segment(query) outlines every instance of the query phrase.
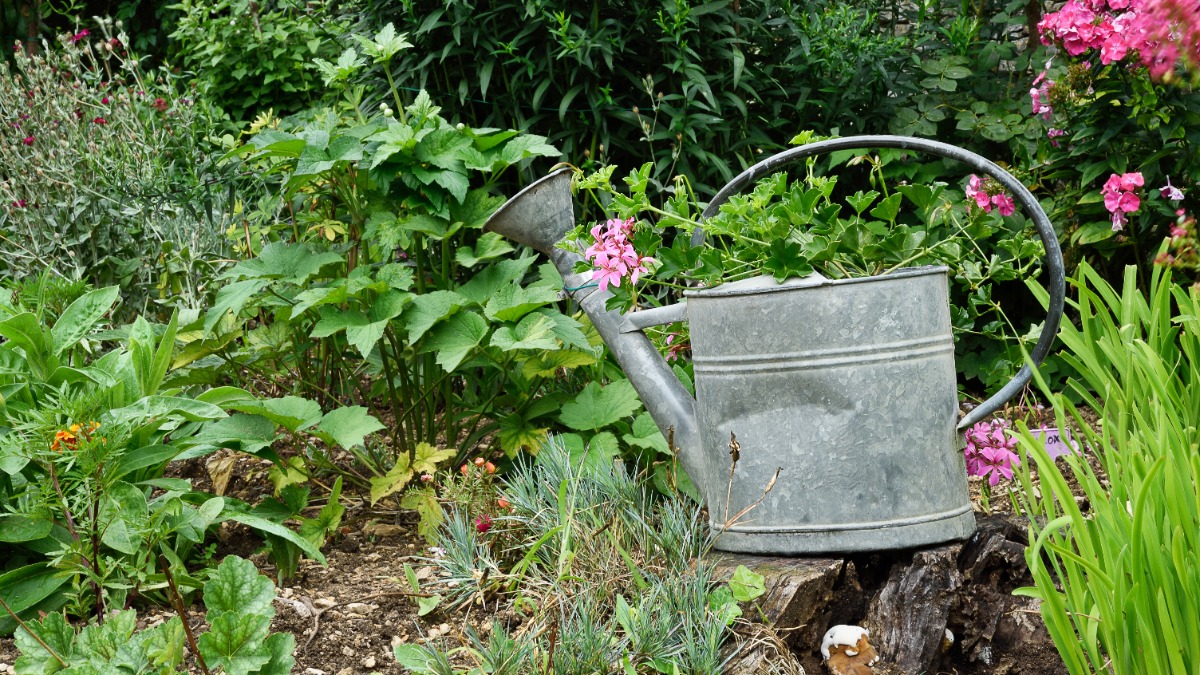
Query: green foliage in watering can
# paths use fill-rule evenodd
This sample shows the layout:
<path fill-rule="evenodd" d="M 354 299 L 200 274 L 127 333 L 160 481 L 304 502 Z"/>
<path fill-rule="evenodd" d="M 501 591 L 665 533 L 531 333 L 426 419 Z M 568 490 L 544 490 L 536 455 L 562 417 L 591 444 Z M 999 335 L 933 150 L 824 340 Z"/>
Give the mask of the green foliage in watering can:
<path fill-rule="evenodd" d="M 702 225 L 708 236 L 702 245 L 693 245 L 691 235 L 700 224 L 700 208 L 687 180 L 678 177 L 662 204 L 655 204 L 647 192 L 650 166 L 631 171 L 620 190 L 612 182 L 613 167 L 577 179 L 577 184 L 600 209 L 616 216 L 604 227 L 580 226 L 566 241 L 596 265 L 581 262 L 580 271 L 594 270 L 594 278 L 613 289 L 617 306 L 652 305 L 668 300 L 688 284 L 711 285 L 767 274 L 780 281 L 818 271 L 829 278 L 871 276 L 907 266 L 944 265 L 951 269 L 953 324 L 958 338 L 957 359 L 967 378 L 979 378 L 985 386 L 1006 381 L 1022 364 L 1021 345 L 1032 345 L 1039 333 L 1018 335 L 1006 318 L 995 288 L 1035 272 L 1043 249 L 1028 220 L 1014 210 L 1013 199 L 989 179 L 953 177 L 962 187 L 937 179 L 952 176 L 942 163 L 919 164 L 899 150 L 885 150 L 870 154 L 853 151 L 832 152 L 829 164 L 809 159 L 803 176 L 793 181 L 784 172 L 765 177 L 744 195 L 733 197 Z M 821 175 L 840 166 L 847 175 L 844 188 L 838 176 Z M 664 347 L 672 356 L 679 351 L 674 339 Z M 795 139 L 801 143 L 816 139 L 808 131 Z M 625 257 L 606 254 L 619 249 Z"/>
<path fill-rule="evenodd" d="M 1070 387 L 1085 403 L 1081 407 L 1039 383 L 1053 402 L 1059 428 L 1072 428 L 1082 452 L 1053 461 L 1037 437 L 1020 429 L 1022 503 L 1030 517 L 1030 543 L 1025 555 L 1036 585 L 1016 592 L 1040 599 L 1041 615 L 1069 671 L 1074 675 L 1089 673 L 1185 673 L 1200 667 L 1200 583 L 1194 563 L 1200 551 L 1198 501 L 1200 494 L 1200 460 L 1196 453 L 1200 412 L 1200 291 L 1173 281 L 1170 270 L 1154 269 L 1146 286 L 1140 286 L 1136 269 L 1128 266 L 1120 288 L 1109 284 L 1095 269 L 1084 263 L 1072 282 L 1078 292 L 1076 325 L 1065 323 L 1061 334 L 1066 356 L 1081 375 Z M 1084 406 L 1100 416 L 1098 425 L 1083 416 Z M 1040 481 L 1036 488 L 1029 477 L 1035 469 Z"/>
<path fill-rule="evenodd" d="M 260 386 L 264 377 L 319 406 L 346 405 L 367 406 L 386 434 L 382 440 L 359 439 L 349 446 L 366 474 L 346 477 L 370 488 L 373 501 L 400 491 L 417 475 L 434 472 L 434 464 L 488 445 L 509 455 L 536 450 L 551 429 L 574 431 L 580 443 L 607 458 L 666 446 L 649 421 L 634 417 L 642 407 L 631 386 L 603 362 L 600 342 L 590 325 L 558 309 L 562 280 L 551 264 L 535 265 L 535 257 L 480 229 L 503 200 L 494 188 L 500 177 L 543 157 L 559 155 L 541 136 L 449 123 L 425 91 L 411 97 L 392 86 L 388 100 L 369 112 L 361 109 L 362 88 L 351 86 L 357 72 L 374 64 L 384 68 L 412 45 L 389 25 L 371 37 L 361 37 L 335 61 L 315 60 L 328 85 L 345 93 L 341 105 L 289 126 L 263 118 L 248 142 L 229 157 L 276 181 L 277 192 L 249 211 L 246 227 L 230 234 L 251 257 L 223 275 L 225 284 L 181 360 L 223 359 L 248 372 L 244 387 Z"/>

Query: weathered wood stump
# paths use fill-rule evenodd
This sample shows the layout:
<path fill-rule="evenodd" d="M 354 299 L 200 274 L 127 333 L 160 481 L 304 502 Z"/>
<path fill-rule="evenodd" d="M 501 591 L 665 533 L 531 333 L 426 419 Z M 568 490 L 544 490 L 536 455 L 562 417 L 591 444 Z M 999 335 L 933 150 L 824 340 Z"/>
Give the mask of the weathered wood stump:
<path fill-rule="evenodd" d="M 764 576 L 766 592 L 746 614 L 765 619 L 810 675 L 827 672 L 819 652 L 823 633 L 834 624 L 862 625 L 870 630 L 870 641 L 881 657 L 873 672 L 903 674 L 948 672 L 983 675 L 1010 673 L 1056 674 L 1066 672 L 1038 615 L 1036 601 L 1011 595 L 1014 588 L 1032 583 L 1024 562 L 1026 525 L 1012 516 L 979 517 L 977 532 L 967 541 L 922 549 L 838 558 L 781 558 L 714 552 L 710 557 L 720 574 L 727 576 L 742 564 Z M 770 669 L 768 651 L 751 645 L 728 664 L 726 673 L 786 672 Z"/>

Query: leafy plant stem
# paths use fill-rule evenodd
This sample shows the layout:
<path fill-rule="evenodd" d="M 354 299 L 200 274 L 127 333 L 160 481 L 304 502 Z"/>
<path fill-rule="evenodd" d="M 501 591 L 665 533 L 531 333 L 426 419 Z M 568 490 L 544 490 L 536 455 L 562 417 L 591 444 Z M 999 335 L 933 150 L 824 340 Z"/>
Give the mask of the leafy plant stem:
<path fill-rule="evenodd" d="M 403 422 L 399 407 L 399 396 L 395 388 L 395 380 L 390 358 L 388 357 L 385 345 L 381 343 L 379 351 L 389 393 L 389 401 L 394 420 L 393 436 L 400 444 L 401 451 L 408 451 L 410 465 L 415 462 L 415 447 L 408 444 L 402 430 Z"/>
<path fill-rule="evenodd" d="M 406 115 L 402 101 L 400 97 L 391 72 L 389 60 L 383 64 L 383 69 L 386 75 L 393 98 L 396 105 L 396 113 L 397 117 L 402 124 L 407 124 Z"/>
<path fill-rule="evenodd" d="M 32 637 L 54 658 L 58 661 L 61 666 L 65 669 L 70 666 L 65 659 L 51 648 L 37 633 L 29 629 L 25 623 L 10 607 L 4 600 L 3 597 L 0 597 L 0 604 L 7 613 L 12 616 L 19 626 L 23 629 Z"/>
<path fill-rule="evenodd" d="M 182 598 L 178 591 L 174 578 L 170 570 L 170 566 L 164 555 L 160 554 L 158 560 L 168 584 L 172 603 L 181 620 L 191 650 L 200 668 L 205 675 L 211 675 L 199 650 L 185 610 Z"/>

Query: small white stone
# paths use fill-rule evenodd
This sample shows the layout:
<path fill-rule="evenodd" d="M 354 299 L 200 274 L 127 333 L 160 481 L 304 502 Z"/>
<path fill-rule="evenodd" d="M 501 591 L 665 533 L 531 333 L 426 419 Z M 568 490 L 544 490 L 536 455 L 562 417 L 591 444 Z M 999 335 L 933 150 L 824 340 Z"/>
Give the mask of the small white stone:
<path fill-rule="evenodd" d="M 376 664 L 376 660 L 374 656 L 367 656 L 361 663 L 364 668 L 369 669 L 374 668 Z"/>
<path fill-rule="evenodd" d="M 443 623 L 438 627 L 439 631 L 443 634 L 448 634 L 451 630 L 451 626 L 447 623 Z"/>
<path fill-rule="evenodd" d="M 325 675 L 324 671 L 316 668 L 310 667 L 305 670 L 305 675 Z"/>
<path fill-rule="evenodd" d="M 343 655 L 349 657 L 355 656 L 355 650 L 348 646 L 344 646 L 342 650 Z"/>
<path fill-rule="evenodd" d="M 325 609 L 331 607 L 335 604 L 335 601 L 330 598 L 319 598 L 313 601 L 313 605 L 318 608 Z"/>
<path fill-rule="evenodd" d="M 344 606 L 346 612 L 357 615 L 365 616 L 371 613 L 371 607 L 364 603 L 356 602 L 354 603 L 350 603 Z"/>

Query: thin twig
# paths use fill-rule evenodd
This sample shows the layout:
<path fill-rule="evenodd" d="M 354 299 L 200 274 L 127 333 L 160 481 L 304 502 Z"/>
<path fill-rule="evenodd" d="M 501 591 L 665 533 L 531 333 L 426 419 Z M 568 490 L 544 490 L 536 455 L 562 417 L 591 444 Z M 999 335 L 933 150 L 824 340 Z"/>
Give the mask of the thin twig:
<path fill-rule="evenodd" d="M 178 591 L 176 584 L 165 556 L 159 554 L 159 561 L 169 586 L 172 601 L 182 622 L 189 645 L 196 659 L 197 663 L 205 675 L 211 675 L 199 650 L 188 620 L 182 598 Z"/>
<path fill-rule="evenodd" d="M 305 643 L 304 647 L 299 651 L 305 653 L 318 633 L 320 625 L 320 618 L 325 612 L 338 607 L 359 602 L 363 602 L 368 600 L 386 597 L 408 597 L 427 598 L 434 597 L 433 594 L 425 593 L 402 591 L 387 591 L 369 595 L 355 599 L 342 601 L 321 609 L 314 611 L 314 624 L 312 632 Z"/>
<path fill-rule="evenodd" d="M 723 530 L 727 529 L 742 517 L 761 504 L 767 495 L 773 488 L 783 467 L 777 467 L 773 475 L 764 490 L 754 502 L 741 510 L 730 519 L 726 520 L 722 527 Z"/>

